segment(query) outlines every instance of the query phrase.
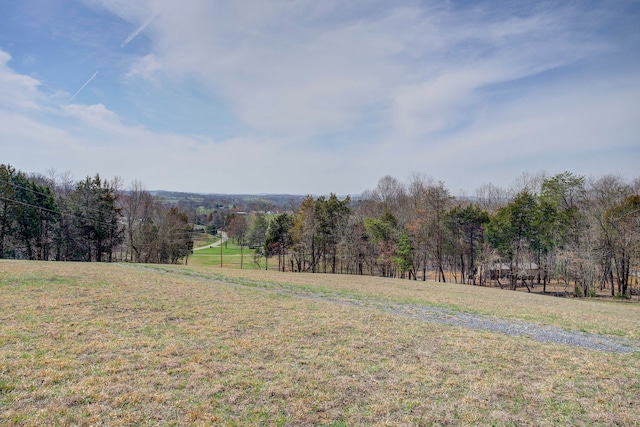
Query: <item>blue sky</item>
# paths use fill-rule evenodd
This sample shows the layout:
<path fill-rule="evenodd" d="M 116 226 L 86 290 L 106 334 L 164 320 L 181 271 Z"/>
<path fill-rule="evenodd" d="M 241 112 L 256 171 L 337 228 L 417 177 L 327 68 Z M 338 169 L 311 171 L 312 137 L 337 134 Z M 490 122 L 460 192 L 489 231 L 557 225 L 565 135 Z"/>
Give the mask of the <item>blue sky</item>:
<path fill-rule="evenodd" d="M 392 175 L 402 181 L 417 173 L 444 181 L 454 194 L 471 193 L 485 182 L 508 188 L 522 172 L 555 174 L 567 170 L 590 177 L 613 173 L 636 178 L 640 156 L 640 1 L 399 1 L 201 0 L 26 0 L 0 2 L 0 161 L 29 172 L 71 171 L 76 179 L 99 172 L 104 178 L 121 177 L 126 184 L 137 178 L 149 189 L 233 193 L 355 194 L 374 187 L 381 176 Z"/>

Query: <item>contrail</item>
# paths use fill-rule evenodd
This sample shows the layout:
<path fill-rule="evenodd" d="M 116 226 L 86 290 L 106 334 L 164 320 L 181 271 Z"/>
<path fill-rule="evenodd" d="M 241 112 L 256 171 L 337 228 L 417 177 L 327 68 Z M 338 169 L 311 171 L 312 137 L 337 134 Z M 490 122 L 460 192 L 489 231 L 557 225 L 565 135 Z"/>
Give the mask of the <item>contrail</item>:
<path fill-rule="evenodd" d="M 120 46 L 122 48 L 132 41 L 135 38 L 152 22 L 156 15 L 155 14 L 150 17 L 141 25 L 124 40 Z"/>
<path fill-rule="evenodd" d="M 73 101 L 78 94 L 97 76 L 98 72 L 97 70 L 80 88 L 70 99 L 69 102 Z"/>

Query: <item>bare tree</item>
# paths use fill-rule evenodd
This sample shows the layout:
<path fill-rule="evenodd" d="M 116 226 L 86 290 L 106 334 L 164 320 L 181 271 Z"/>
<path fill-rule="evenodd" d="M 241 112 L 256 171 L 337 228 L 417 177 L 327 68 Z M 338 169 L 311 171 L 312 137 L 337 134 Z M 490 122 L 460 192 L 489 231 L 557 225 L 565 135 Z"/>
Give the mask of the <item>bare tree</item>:
<path fill-rule="evenodd" d="M 618 294 L 624 296 L 628 288 L 630 256 L 628 242 L 620 222 L 624 218 L 619 211 L 624 204 L 626 198 L 632 195 L 632 188 L 623 181 L 619 176 L 607 175 L 599 179 L 590 181 L 588 194 L 589 198 L 588 208 L 592 220 L 600 235 L 598 249 L 602 268 L 603 282 L 609 281 L 611 285 L 611 295 L 615 295 L 614 277 L 618 287 Z"/>
<path fill-rule="evenodd" d="M 231 238 L 235 239 L 240 247 L 241 253 L 241 257 L 240 268 L 243 268 L 244 259 L 244 255 L 245 237 L 247 233 L 248 228 L 248 224 L 246 216 L 237 214 L 233 214 L 229 217 L 229 221 L 226 227 L 227 232 Z"/>
<path fill-rule="evenodd" d="M 512 191 L 501 188 L 490 183 L 488 184 L 483 184 L 475 190 L 476 201 L 481 208 L 488 211 L 490 213 L 495 213 L 500 208 L 506 205 L 512 197 Z"/>
<path fill-rule="evenodd" d="M 151 194 L 147 192 L 143 185 L 140 181 L 135 180 L 130 185 L 128 191 L 124 193 L 121 199 L 121 206 L 124 218 L 127 224 L 127 255 L 124 257 L 130 261 L 141 262 L 144 240 L 141 235 L 142 231 L 149 223 L 152 219 L 153 205 L 154 203 Z"/>
<path fill-rule="evenodd" d="M 513 186 L 512 193 L 516 194 L 521 193 L 525 191 L 531 194 L 536 196 L 540 194 L 542 189 L 543 184 L 547 178 L 547 175 L 545 171 L 534 174 L 528 172 L 524 172 L 514 180 Z"/>
<path fill-rule="evenodd" d="M 450 193 L 443 182 L 436 182 L 433 178 L 418 174 L 413 174 L 407 186 L 405 209 L 400 210 L 400 218 L 407 218 L 401 225 L 409 232 L 413 250 L 414 266 L 416 270 L 422 270 L 422 279 L 426 280 L 428 270 L 434 268 L 438 281 L 446 282 L 445 270 L 448 270 L 447 258 L 455 264 L 455 258 L 452 258 L 450 249 L 453 244 L 452 240 L 451 229 L 448 225 L 447 215 L 454 204 L 455 199 Z M 411 212 L 411 215 L 403 214 L 403 212 Z"/>

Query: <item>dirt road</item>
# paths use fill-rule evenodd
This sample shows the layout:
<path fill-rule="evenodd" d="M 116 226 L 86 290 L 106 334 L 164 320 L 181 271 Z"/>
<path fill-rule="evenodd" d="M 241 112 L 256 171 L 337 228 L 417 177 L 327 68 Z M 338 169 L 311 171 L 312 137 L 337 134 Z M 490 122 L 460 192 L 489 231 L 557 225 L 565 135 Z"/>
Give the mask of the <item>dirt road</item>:
<path fill-rule="evenodd" d="M 228 236 L 226 232 L 222 231 L 219 232 L 221 239 L 211 244 L 205 245 L 200 247 L 194 248 L 193 249 L 194 252 L 200 250 L 217 247 L 222 243 L 228 240 Z"/>

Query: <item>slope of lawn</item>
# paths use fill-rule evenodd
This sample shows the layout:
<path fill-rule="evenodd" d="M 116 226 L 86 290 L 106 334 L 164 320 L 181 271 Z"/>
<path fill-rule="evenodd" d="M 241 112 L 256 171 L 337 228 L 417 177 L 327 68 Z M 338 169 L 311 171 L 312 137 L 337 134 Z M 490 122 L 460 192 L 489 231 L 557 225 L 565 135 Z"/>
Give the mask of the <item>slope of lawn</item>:
<path fill-rule="evenodd" d="M 568 300 L 460 286 L 349 276 L 305 275 L 220 268 L 0 261 L 0 425 L 390 425 L 639 425 L 637 405 L 640 394 L 640 358 L 637 352 L 618 354 L 534 341 L 527 337 L 511 337 L 497 333 L 440 325 L 382 311 L 373 304 L 358 306 L 343 301 L 407 302 L 448 308 L 617 336 L 638 344 L 639 305 Z"/>

